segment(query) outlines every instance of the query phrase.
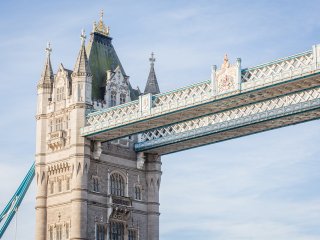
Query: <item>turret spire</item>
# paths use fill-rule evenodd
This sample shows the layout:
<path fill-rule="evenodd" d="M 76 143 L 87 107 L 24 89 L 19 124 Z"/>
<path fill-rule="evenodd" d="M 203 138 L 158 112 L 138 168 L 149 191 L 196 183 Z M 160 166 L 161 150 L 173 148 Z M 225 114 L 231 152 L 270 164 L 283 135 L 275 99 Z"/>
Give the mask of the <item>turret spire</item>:
<path fill-rule="evenodd" d="M 152 51 L 151 56 L 149 59 L 150 63 L 150 70 L 146 86 L 144 92 L 144 94 L 150 93 L 152 94 L 156 94 L 160 93 L 160 91 L 156 76 L 154 68 L 154 64 L 155 60 L 154 54 Z"/>
<path fill-rule="evenodd" d="M 46 56 L 45 65 L 43 71 L 41 75 L 40 84 L 47 83 L 51 83 L 53 80 L 53 72 L 51 64 L 51 60 L 50 58 L 52 50 L 50 42 L 49 43 L 48 41 L 47 46 L 45 50 L 46 52 Z"/>
<path fill-rule="evenodd" d="M 83 29 L 80 36 L 81 40 L 81 48 L 79 52 L 77 60 L 74 68 L 73 75 L 74 76 L 87 76 L 91 75 L 91 71 L 89 65 L 87 56 L 85 48 L 85 41 L 86 37 L 85 32 Z"/>

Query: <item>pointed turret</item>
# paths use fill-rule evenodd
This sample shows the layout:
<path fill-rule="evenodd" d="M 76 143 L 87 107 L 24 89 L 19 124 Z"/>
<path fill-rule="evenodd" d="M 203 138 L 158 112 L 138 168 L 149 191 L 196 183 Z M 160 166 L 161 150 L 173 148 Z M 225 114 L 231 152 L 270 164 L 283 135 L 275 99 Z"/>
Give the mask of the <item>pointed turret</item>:
<path fill-rule="evenodd" d="M 82 29 L 81 38 L 81 48 L 74 68 L 73 75 L 74 76 L 91 76 L 91 72 L 90 67 L 88 61 L 88 59 L 85 48 L 85 38 L 86 38 L 84 29 L 83 31 Z"/>
<path fill-rule="evenodd" d="M 72 87 L 73 103 L 84 103 L 91 104 L 92 98 L 91 100 L 92 82 L 92 76 L 85 47 L 85 38 L 86 38 L 84 29 L 82 30 L 80 38 L 81 38 L 81 48 L 79 52 L 75 66 L 71 76 L 72 76 Z"/>
<path fill-rule="evenodd" d="M 160 93 L 160 91 L 156 76 L 154 68 L 154 61 L 155 63 L 154 53 L 151 53 L 151 58 L 149 58 L 150 64 L 150 70 L 148 78 L 144 92 L 144 94 L 150 93 L 152 94 L 156 94 Z"/>
<path fill-rule="evenodd" d="M 52 50 L 50 42 L 47 43 L 46 52 L 46 58 L 44 68 L 40 79 L 39 84 L 51 84 L 53 82 L 53 78 L 54 78 L 53 72 L 51 64 L 51 60 L 50 57 Z"/>

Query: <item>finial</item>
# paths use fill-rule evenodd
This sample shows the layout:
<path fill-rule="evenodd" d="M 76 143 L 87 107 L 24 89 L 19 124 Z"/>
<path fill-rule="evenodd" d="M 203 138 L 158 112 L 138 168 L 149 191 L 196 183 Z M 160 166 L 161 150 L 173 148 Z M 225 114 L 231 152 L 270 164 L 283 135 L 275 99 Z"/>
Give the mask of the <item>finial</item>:
<path fill-rule="evenodd" d="M 52 51 L 51 44 L 50 42 L 47 42 L 47 46 L 45 50 L 48 56 L 49 56 Z"/>
<path fill-rule="evenodd" d="M 228 62 L 228 58 L 227 54 L 225 54 L 224 59 L 224 63 Z"/>
<path fill-rule="evenodd" d="M 227 54 L 225 54 L 224 59 L 224 61 L 222 65 L 222 68 L 228 68 L 230 66 Z"/>
<path fill-rule="evenodd" d="M 101 9 L 100 14 L 100 21 L 103 21 L 104 12 L 103 9 Z"/>
<path fill-rule="evenodd" d="M 153 65 L 156 59 L 154 58 L 154 54 L 152 51 L 151 56 L 149 59 L 150 63 Z"/>
<path fill-rule="evenodd" d="M 103 21 L 104 12 L 102 9 L 100 12 L 100 18 L 98 22 L 99 23 L 94 22 L 93 27 L 93 32 L 99 33 L 105 36 L 109 36 L 110 29 L 108 28 L 110 27 L 105 26 L 104 22 Z"/>
<path fill-rule="evenodd" d="M 85 31 L 86 30 L 82 29 L 80 39 L 81 37 L 81 44 L 84 45 L 85 44 L 86 34 L 85 36 Z"/>

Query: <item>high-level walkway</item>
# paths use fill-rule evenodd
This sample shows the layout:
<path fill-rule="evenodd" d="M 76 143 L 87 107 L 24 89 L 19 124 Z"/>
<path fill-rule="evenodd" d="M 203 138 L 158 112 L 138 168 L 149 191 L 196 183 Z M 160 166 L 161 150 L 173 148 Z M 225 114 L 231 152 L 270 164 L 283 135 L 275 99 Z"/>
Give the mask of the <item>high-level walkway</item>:
<path fill-rule="evenodd" d="M 247 69 L 241 69 L 241 60 L 237 59 L 236 64 L 230 64 L 226 56 L 220 69 L 213 65 L 211 79 L 206 81 L 172 91 L 155 95 L 148 94 L 140 96 L 139 100 L 103 110 L 93 111 L 87 115 L 87 126 L 80 130 L 83 136 L 100 141 L 107 141 L 139 133 L 139 141 L 135 146 L 136 152 L 154 152 L 160 154 L 165 154 L 263 131 L 319 118 L 320 114 L 320 46 L 316 45 L 308 51 Z"/>

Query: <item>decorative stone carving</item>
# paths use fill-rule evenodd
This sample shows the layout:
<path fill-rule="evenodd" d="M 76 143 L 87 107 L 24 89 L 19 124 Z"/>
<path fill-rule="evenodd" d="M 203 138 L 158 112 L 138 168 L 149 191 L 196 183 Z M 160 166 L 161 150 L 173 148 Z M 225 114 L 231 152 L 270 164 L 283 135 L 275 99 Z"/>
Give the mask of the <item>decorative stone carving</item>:
<path fill-rule="evenodd" d="M 112 196 L 112 212 L 110 216 L 113 219 L 117 220 L 126 221 L 129 219 L 130 213 L 132 210 L 132 203 L 130 198 L 126 197 Z"/>
<path fill-rule="evenodd" d="M 96 160 L 100 158 L 102 151 L 102 149 L 101 142 L 97 141 L 94 142 L 93 151 L 93 158 L 96 159 Z"/>
<path fill-rule="evenodd" d="M 137 168 L 139 169 L 143 169 L 144 167 L 145 160 L 145 156 L 143 152 L 138 152 L 137 155 Z"/>
<path fill-rule="evenodd" d="M 237 75 L 238 67 L 237 65 L 231 65 L 229 62 L 227 55 L 225 55 L 223 65 L 222 63 L 221 69 L 216 72 L 216 77 L 215 75 L 216 83 L 216 93 L 218 94 L 225 93 L 231 91 L 236 90 L 237 78 L 236 80 Z"/>

